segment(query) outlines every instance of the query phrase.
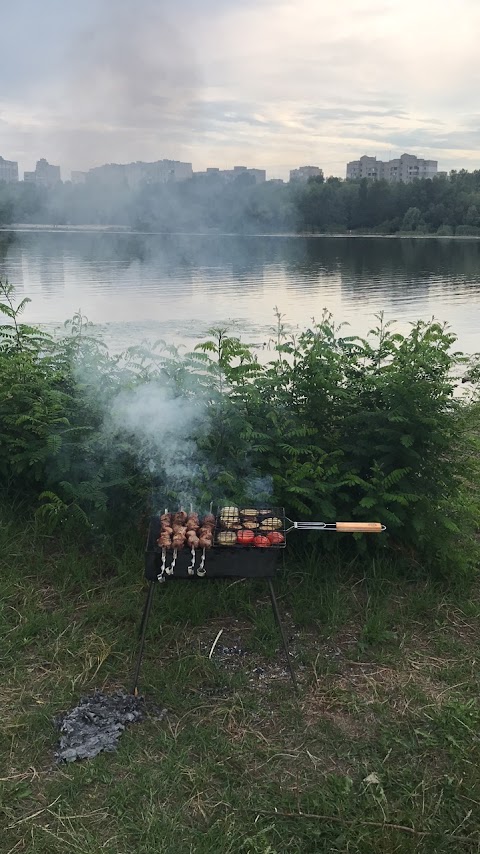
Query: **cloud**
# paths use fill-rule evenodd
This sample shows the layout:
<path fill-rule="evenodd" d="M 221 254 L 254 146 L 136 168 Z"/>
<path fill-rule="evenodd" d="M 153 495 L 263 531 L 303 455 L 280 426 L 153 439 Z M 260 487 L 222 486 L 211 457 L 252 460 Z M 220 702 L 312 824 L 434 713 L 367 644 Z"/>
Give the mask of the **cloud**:
<path fill-rule="evenodd" d="M 0 114 L 3 156 L 19 158 L 27 169 L 42 155 L 68 168 L 85 168 L 102 162 L 169 157 L 192 160 L 195 168 L 232 165 L 232 161 L 268 167 L 270 174 L 282 174 L 302 161 L 317 162 L 329 172 L 344 174 L 344 161 L 366 153 L 399 153 L 407 148 L 441 160 L 440 167 L 477 166 L 478 137 L 475 122 L 480 71 L 476 41 L 480 27 L 479 0 L 457 0 L 453 14 L 450 0 L 339 0 L 333 5 L 310 0 L 178 0 L 85 0 L 79 5 L 57 0 L 19 0 L 4 15 L 9 33 L 0 60 Z"/>

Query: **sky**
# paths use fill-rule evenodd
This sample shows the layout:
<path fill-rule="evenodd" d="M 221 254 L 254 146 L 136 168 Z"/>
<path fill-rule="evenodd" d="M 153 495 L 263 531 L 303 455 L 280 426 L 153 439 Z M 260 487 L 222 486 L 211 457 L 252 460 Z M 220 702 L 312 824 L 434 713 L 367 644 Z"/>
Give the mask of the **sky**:
<path fill-rule="evenodd" d="M 0 0 L 0 156 L 18 161 L 21 176 L 42 156 L 61 166 L 63 179 L 69 179 L 71 169 L 83 170 L 104 163 L 168 158 L 191 161 L 195 170 L 240 165 L 267 169 L 267 177 L 287 177 L 290 169 L 300 165 L 320 165 L 328 175 L 344 176 L 346 162 L 366 153 L 387 160 L 405 151 L 438 160 L 440 170 L 480 168 L 480 63 L 477 44 L 480 33 L 480 0 L 321 0 L 98 0 Z"/>

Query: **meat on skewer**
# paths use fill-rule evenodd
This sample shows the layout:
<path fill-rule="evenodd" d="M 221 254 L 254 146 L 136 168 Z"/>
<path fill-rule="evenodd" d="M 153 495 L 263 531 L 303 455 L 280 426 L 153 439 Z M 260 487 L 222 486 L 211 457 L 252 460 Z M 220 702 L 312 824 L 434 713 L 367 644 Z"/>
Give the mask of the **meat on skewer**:
<path fill-rule="evenodd" d="M 163 513 L 160 517 L 160 534 L 157 544 L 162 548 L 168 548 L 181 549 L 185 547 L 192 549 L 210 549 L 213 545 L 213 533 L 215 526 L 215 517 L 211 512 L 204 516 L 201 525 L 198 513 L 192 511 L 188 514 L 182 510 L 172 513 Z"/>
<path fill-rule="evenodd" d="M 180 535 L 184 537 L 185 537 L 187 531 L 186 526 L 174 523 L 173 528 L 173 536 Z"/>
<path fill-rule="evenodd" d="M 161 524 L 161 533 L 168 533 L 170 536 L 173 532 L 173 528 L 165 524 Z"/>
<path fill-rule="evenodd" d="M 200 537 L 205 536 L 212 536 L 213 534 L 213 527 L 204 525 L 198 530 L 198 534 Z"/>

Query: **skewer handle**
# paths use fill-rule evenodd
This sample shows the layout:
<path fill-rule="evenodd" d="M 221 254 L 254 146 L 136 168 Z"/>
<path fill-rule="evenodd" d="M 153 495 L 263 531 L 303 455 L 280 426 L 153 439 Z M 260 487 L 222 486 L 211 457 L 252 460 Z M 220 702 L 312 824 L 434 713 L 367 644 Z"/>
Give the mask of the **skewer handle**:
<path fill-rule="evenodd" d="M 384 527 L 381 523 L 373 522 L 336 522 L 335 527 L 336 531 L 340 532 L 359 533 L 379 533 L 383 531 Z"/>

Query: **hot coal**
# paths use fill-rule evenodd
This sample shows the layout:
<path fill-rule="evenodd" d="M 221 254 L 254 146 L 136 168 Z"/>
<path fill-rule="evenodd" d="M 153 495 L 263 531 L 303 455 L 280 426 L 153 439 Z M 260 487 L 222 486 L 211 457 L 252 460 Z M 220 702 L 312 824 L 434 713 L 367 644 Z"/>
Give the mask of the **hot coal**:
<path fill-rule="evenodd" d="M 60 733 L 59 746 L 55 754 L 56 762 L 70 762 L 94 757 L 102 751 L 114 751 L 121 735 L 129 724 L 144 720 L 147 715 L 144 700 L 121 691 L 109 695 L 96 690 L 92 695 L 83 697 L 75 708 L 68 712 L 55 718 L 54 722 Z M 166 712 L 157 710 L 156 717 L 163 717 Z"/>

